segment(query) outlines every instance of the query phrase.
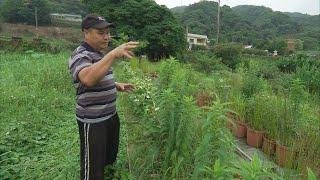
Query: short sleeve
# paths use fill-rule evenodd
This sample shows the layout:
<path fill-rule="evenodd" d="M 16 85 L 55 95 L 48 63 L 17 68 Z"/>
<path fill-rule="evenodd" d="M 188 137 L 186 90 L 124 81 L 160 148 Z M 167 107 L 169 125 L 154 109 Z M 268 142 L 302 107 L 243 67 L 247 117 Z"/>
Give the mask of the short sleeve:
<path fill-rule="evenodd" d="M 85 55 L 80 54 L 78 55 L 77 55 L 72 58 L 70 58 L 69 63 L 69 69 L 72 76 L 73 81 L 76 82 L 80 82 L 79 78 L 78 77 L 79 72 L 83 69 L 83 68 L 88 67 L 92 65 L 92 61 L 89 57 Z"/>

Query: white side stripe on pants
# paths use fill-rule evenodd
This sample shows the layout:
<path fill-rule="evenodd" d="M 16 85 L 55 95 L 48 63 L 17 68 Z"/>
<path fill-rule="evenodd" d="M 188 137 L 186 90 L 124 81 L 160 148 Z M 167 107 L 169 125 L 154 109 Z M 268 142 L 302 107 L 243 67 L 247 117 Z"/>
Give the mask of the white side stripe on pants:
<path fill-rule="evenodd" d="M 84 123 L 84 133 L 85 149 L 85 168 L 84 166 L 85 170 L 85 176 L 84 180 L 89 180 L 90 165 L 89 160 L 90 159 L 89 156 L 89 151 L 90 153 L 89 149 L 90 145 L 89 147 L 89 132 L 90 124 L 88 124 Z"/>
<path fill-rule="evenodd" d="M 84 123 L 84 141 L 85 145 L 84 150 L 85 152 L 84 159 L 85 163 L 84 168 L 85 173 L 84 171 L 84 177 L 85 175 L 84 180 L 88 179 L 87 178 L 86 176 L 87 174 L 86 170 L 87 168 L 87 151 L 86 153 L 87 149 L 87 145 L 86 141 L 87 143 L 86 138 L 86 123 Z"/>

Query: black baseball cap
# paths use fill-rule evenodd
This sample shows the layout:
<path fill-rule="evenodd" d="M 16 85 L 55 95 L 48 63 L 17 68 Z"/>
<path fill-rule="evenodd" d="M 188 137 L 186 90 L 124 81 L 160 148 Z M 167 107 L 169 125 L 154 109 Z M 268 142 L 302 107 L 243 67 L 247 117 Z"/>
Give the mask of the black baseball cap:
<path fill-rule="evenodd" d="M 114 27 L 114 24 L 106 21 L 103 17 L 96 14 L 87 14 L 82 21 L 82 32 L 85 29 L 93 28 L 98 29 L 103 29 L 107 27 Z"/>

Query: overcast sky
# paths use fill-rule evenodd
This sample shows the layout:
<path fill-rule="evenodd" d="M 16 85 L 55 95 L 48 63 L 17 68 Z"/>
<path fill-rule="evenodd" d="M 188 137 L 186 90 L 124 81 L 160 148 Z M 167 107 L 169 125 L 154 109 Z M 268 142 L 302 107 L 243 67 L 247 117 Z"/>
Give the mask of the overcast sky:
<path fill-rule="evenodd" d="M 289 12 L 296 12 L 305 13 L 313 15 L 319 14 L 320 4 L 319 0 L 220 0 L 221 4 L 223 5 L 227 5 L 233 7 L 239 5 L 256 5 L 269 7 L 276 11 Z M 155 0 L 158 4 L 165 5 L 169 8 L 172 8 L 177 6 L 186 5 L 192 4 L 196 2 L 199 2 L 201 0 Z"/>

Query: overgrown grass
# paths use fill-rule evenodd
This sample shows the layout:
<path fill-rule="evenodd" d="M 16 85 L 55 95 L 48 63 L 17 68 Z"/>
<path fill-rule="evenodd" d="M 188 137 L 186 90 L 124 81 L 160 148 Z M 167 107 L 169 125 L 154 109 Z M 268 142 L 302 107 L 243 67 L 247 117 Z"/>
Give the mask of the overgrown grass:
<path fill-rule="evenodd" d="M 69 52 L 62 53 L 55 55 L 31 53 L 27 54 L 23 53 L 16 53 L 14 54 L 1 52 L 0 57 L 0 95 L 1 99 L 0 108 L 0 124 L 1 128 L 0 135 L 0 179 L 79 179 L 79 142 L 78 127 L 75 118 L 75 93 L 67 65 L 68 61 Z M 122 124 L 121 135 L 121 144 L 117 167 L 126 173 L 126 151 L 125 130 Z M 121 120 L 123 115 L 120 109 Z"/>
<path fill-rule="evenodd" d="M 55 177 L 67 178 L 78 176 L 78 160 L 77 155 L 78 139 L 76 122 L 74 116 L 74 91 L 70 81 L 66 63 L 68 55 L 65 53 L 57 55 L 31 54 L 2 54 L 0 59 L 1 67 L 1 101 L 1 125 L 2 129 L 1 133 L 1 177 L 17 179 L 21 178 L 34 179 L 41 178 L 45 179 Z"/>

